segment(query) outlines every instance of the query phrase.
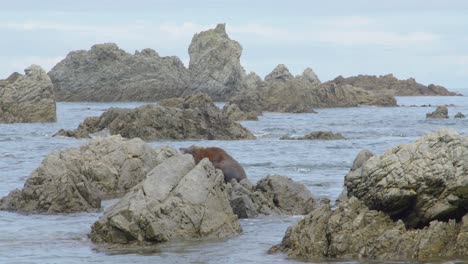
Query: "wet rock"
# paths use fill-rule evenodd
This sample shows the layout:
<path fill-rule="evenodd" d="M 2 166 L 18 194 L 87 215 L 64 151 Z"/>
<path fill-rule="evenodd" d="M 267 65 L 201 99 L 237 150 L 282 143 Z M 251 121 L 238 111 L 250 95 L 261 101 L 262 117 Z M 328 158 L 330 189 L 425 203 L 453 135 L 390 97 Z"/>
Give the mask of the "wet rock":
<path fill-rule="evenodd" d="M 206 139 L 210 140 L 217 139 L 223 140 L 240 139 L 255 139 L 254 135 L 238 123 L 231 120 L 212 102 L 209 96 L 202 94 L 197 94 L 181 100 L 177 99 L 172 99 L 171 104 L 177 107 L 167 107 L 160 105 L 146 105 L 133 109 L 112 108 L 103 113 L 100 117 L 95 117 L 87 118 L 75 131 L 61 131 L 56 135 L 83 137 L 89 137 L 90 134 L 106 129 L 113 135 L 119 134 L 126 138 L 133 138 L 137 137 L 147 140 L 178 139 Z M 168 102 L 163 102 L 163 104 L 168 104 Z"/>
<path fill-rule="evenodd" d="M 448 113 L 448 108 L 445 106 L 438 106 L 434 112 L 428 113 L 426 114 L 426 118 L 431 119 L 440 119 L 449 118 Z"/>
<path fill-rule="evenodd" d="M 92 226 L 90 237 L 93 242 L 100 243 L 104 242 L 120 244 L 139 243 L 159 243 L 176 239 L 207 238 L 223 238 L 233 236 L 242 232 L 238 218 L 231 209 L 224 184 L 224 177 L 221 171 L 215 169 L 208 159 L 204 159 L 196 166 L 192 155 L 179 155 L 168 159 L 154 169 L 147 175 L 146 179 L 130 191 L 116 204 L 107 209 L 97 222 Z"/>
<path fill-rule="evenodd" d="M 385 93 L 395 96 L 437 96 L 435 95 L 447 96 L 460 95 L 456 93 L 448 91 L 445 87 L 437 85 L 431 84 L 427 86 L 418 83 L 412 78 L 405 80 L 399 80 L 391 74 L 380 76 L 363 75 L 353 76 L 355 77 L 344 78 L 340 76 L 334 79 L 333 82 L 344 85 L 348 84 L 356 87 L 360 87 L 366 90 L 376 92 L 380 94 Z"/>
<path fill-rule="evenodd" d="M 342 140 L 347 139 L 340 133 L 334 133 L 330 131 L 314 131 L 302 137 L 291 137 L 286 135 L 281 137 L 280 140 Z"/>
<path fill-rule="evenodd" d="M 456 118 L 465 118 L 465 115 L 460 112 L 459 112 L 453 117 Z"/>
<path fill-rule="evenodd" d="M 6 79 L 0 81 L 0 123 L 20 123 L 43 122 L 56 122 L 56 104 L 53 84 L 45 72 L 40 66 L 33 65 L 25 70 L 25 76 L 15 72 Z"/>
<path fill-rule="evenodd" d="M 434 220 L 459 219 L 468 212 L 468 137 L 462 137 L 452 130 L 442 129 L 440 131 L 428 134 L 409 144 L 403 144 L 388 150 L 382 155 L 369 158 L 360 169 L 353 170 L 345 178 L 345 182 L 348 192 L 348 197 L 354 196 L 361 200 L 371 209 L 379 210 L 388 214 L 394 219 L 402 219 L 408 227 L 418 227 L 423 226 Z"/>
<path fill-rule="evenodd" d="M 185 96 L 197 93 L 205 93 L 209 95 L 216 101 L 226 101 L 242 89 L 245 72 L 240 63 L 240 58 L 242 51 L 241 45 L 236 41 L 230 39 L 225 30 L 225 24 L 218 24 L 215 29 L 212 29 L 195 34 L 189 47 L 189 51 L 190 59 L 189 68 L 191 79 L 189 89 L 183 94 Z"/>
<path fill-rule="evenodd" d="M 102 198 L 108 198 L 122 195 L 145 178 L 146 174 L 153 168 L 167 158 L 177 154 L 176 150 L 168 147 L 154 149 L 139 139 L 126 140 L 117 135 L 106 138 L 95 138 L 82 147 L 69 149 L 48 155 L 42 163 L 31 175 L 27 180 L 22 190 L 16 190 L 0 200 L 0 210 L 56 213 L 89 212 L 99 210 Z"/>
<path fill-rule="evenodd" d="M 349 259 L 350 258 L 388 260 L 425 260 L 438 257 L 449 257 L 466 256 L 468 252 L 468 214 L 458 223 L 453 220 L 446 222 L 433 221 L 425 228 L 418 230 L 408 230 L 401 221 L 395 222 L 382 212 L 368 209 L 363 203 L 352 196 L 348 201 L 339 203 L 335 210 L 328 204 L 323 204 L 313 211 L 298 223 L 288 229 L 281 243 L 271 248 L 269 253 L 284 252 L 291 257 L 309 258 L 324 257 Z"/>
<path fill-rule="evenodd" d="M 133 55 L 126 52 L 113 43 L 93 45 L 89 51 L 81 50 L 71 52 L 48 73 L 55 87 L 58 101 L 155 101 L 167 98 L 180 96 L 188 87 L 190 77 L 188 71 L 178 57 L 160 57 L 158 53 L 151 49 L 145 49 L 140 52 L 136 51 Z"/>

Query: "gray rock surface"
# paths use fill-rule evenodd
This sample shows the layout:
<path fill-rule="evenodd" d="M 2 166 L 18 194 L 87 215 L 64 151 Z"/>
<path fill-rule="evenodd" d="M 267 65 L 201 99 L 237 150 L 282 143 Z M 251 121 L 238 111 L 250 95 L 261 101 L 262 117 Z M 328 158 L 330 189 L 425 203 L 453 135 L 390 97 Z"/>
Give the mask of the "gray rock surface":
<path fill-rule="evenodd" d="M 224 177 L 221 171 L 215 169 L 208 159 L 204 159 L 196 166 L 192 156 L 187 154 L 175 156 L 166 160 L 147 175 L 146 179 L 130 191 L 116 204 L 107 209 L 97 222 L 93 225 L 90 236 L 92 241 L 99 243 L 105 242 L 118 244 L 143 243 L 158 243 L 178 239 L 205 238 L 223 238 L 233 236 L 242 232 L 238 218 L 231 209 L 224 184 Z"/>
<path fill-rule="evenodd" d="M 395 222 L 382 212 L 368 209 L 363 203 L 353 196 L 345 202 L 339 203 L 335 210 L 328 204 L 323 204 L 293 226 L 288 229 L 281 243 L 271 248 L 269 253 L 284 252 L 290 257 L 311 258 L 319 258 L 324 257 L 331 258 L 356 259 L 401 260 L 428 260 L 440 257 L 449 257 L 468 256 L 468 215 L 465 215 L 459 223 L 453 220 L 446 222 L 432 221 L 429 226 L 419 230 L 408 230 L 401 221 Z"/>
<path fill-rule="evenodd" d="M 453 117 L 456 118 L 465 118 L 465 115 L 463 113 L 459 112 Z"/>
<path fill-rule="evenodd" d="M 155 51 L 151 49 L 145 49 L 140 52 L 136 51 L 133 55 L 126 52 L 113 43 L 93 45 L 89 51 L 81 50 L 71 52 L 48 73 L 55 87 L 56 94 L 59 101 L 155 101 L 167 98 L 180 96 L 188 87 L 190 77 L 188 71 L 178 57 L 162 57 Z"/>
<path fill-rule="evenodd" d="M 226 101 L 242 89 L 245 76 L 245 72 L 240 63 L 240 58 L 242 51 L 241 45 L 236 41 L 230 39 L 225 30 L 225 24 L 218 24 L 215 28 L 195 34 L 189 47 L 189 51 L 190 59 L 189 68 L 191 79 L 189 89 L 184 92 L 184 96 L 202 92 L 208 94 L 216 101 Z"/>
<path fill-rule="evenodd" d="M 345 178 L 345 182 L 348 192 L 348 197 L 354 196 L 361 200 L 371 209 L 383 211 L 395 219 L 402 219 L 408 227 L 418 227 L 423 226 L 434 220 L 458 219 L 468 212 L 468 137 L 462 137 L 452 130 L 442 129 L 437 132 L 430 133 L 409 144 L 402 144 L 386 151 L 383 155 L 372 157 L 365 162 L 361 168 L 350 172 Z"/>
<path fill-rule="evenodd" d="M 386 93 L 395 96 L 447 96 L 460 95 L 456 93 L 448 91 L 445 87 L 437 85 L 431 84 L 427 86 L 418 83 L 412 78 L 405 80 L 399 80 L 391 74 L 380 76 L 362 75 L 346 78 L 339 76 L 332 81 L 344 85 L 346 84 L 358 87 L 379 93 Z"/>
<path fill-rule="evenodd" d="M 61 130 L 55 135 L 78 137 L 76 138 L 88 137 L 93 133 L 106 129 L 113 135 L 119 134 L 126 138 L 131 138 L 138 137 L 144 140 L 181 139 L 204 139 L 213 140 L 217 139 L 224 140 L 249 139 L 255 139 L 255 136 L 238 123 L 231 120 L 217 107 L 216 107 L 208 96 L 203 94 L 198 94 L 182 99 L 172 99 L 163 103 L 166 104 L 171 104 L 175 107 L 168 107 L 150 104 L 133 109 L 112 108 L 103 113 L 100 117 L 91 117 L 84 120 L 76 130 L 70 131 Z"/>
<path fill-rule="evenodd" d="M 223 109 L 223 113 L 230 119 L 234 121 L 253 120 L 258 120 L 258 114 L 255 112 L 245 112 L 241 110 L 237 104 L 229 103 L 228 103 L 224 105 Z"/>
<path fill-rule="evenodd" d="M 6 79 L 0 81 L 0 123 L 20 123 L 43 122 L 56 122 L 56 104 L 53 84 L 45 72 L 40 66 L 33 65 L 25 69 L 25 76 L 15 72 Z"/>
<path fill-rule="evenodd" d="M 145 178 L 146 174 L 165 159 L 178 153 L 175 149 L 167 147 L 159 149 L 154 149 L 139 139 L 126 140 L 117 135 L 106 138 L 94 138 L 82 147 L 69 149 L 48 155 L 39 167 L 28 178 L 22 190 L 16 190 L 0 200 L 0 210 L 8 210 L 30 212 L 64 213 L 79 212 L 83 211 L 90 212 L 99 210 L 102 198 L 108 198 L 122 195 Z"/>
<path fill-rule="evenodd" d="M 445 106 L 438 106 L 434 112 L 428 113 L 426 114 L 426 118 L 431 119 L 444 119 L 449 118 L 448 113 L 448 108 Z"/>
<path fill-rule="evenodd" d="M 291 137 L 286 135 L 281 137 L 280 140 L 342 140 L 347 139 L 340 133 L 334 133 L 330 131 L 314 131 L 302 137 Z"/>

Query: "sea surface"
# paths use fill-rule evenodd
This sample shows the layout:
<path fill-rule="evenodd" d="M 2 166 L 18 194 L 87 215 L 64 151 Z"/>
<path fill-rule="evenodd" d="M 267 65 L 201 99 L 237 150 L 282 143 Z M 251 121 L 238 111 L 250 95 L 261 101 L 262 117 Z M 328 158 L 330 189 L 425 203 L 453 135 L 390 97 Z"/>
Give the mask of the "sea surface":
<path fill-rule="evenodd" d="M 319 114 L 290 114 L 266 113 L 256 121 L 247 121 L 241 123 L 257 136 L 258 140 L 242 141 L 163 141 L 149 142 L 155 146 L 170 145 L 174 147 L 185 147 L 195 144 L 205 146 L 218 146 L 224 148 L 243 165 L 251 181 L 255 182 L 268 175 L 276 174 L 285 175 L 307 186 L 317 198 L 336 199 L 342 190 L 343 180 L 358 152 L 365 148 L 379 154 L 396 145 L 410 142 L 427 133 L 444 127 L 457 130 L 460 134 L 468 135 L 468 119 L 452 119 L 458 111 L 468 116 L 468 97 L 459 97 L 397 97 L 399 107 L 365 107 L 318 109 Z M 272 246 L 280 242 L 287 228 L 297 222 L 302 216 L 276 217 L 242 220 L 243 234 L 227 240 L 174 242 L 146 248 L 128 248 L 117 250 L 107 250 L 96 247 L 87 237 L 91 226 L 103 212 L 52 215 L 40 214 L 24 214 L 0 211 L 0 263 L 213 263 L 295 263 L 301 261 L 288 258 L 283 254 L 269 255 L 265 252 Z M 51 136 L 60 129 L 74 129 L 85 117 L 99 115 L 110 107 L 136 107 L 144 103 L 57 103 L 58 122 L 42 124 L 0 124 L 0 198 L 16 188 L 21 188 L 29 175 L 49 153 L 83 145 L 87 141 Z M 342 133 L 348 140 L 330 141 L 283 141 L 278 138 L 283 135 L 299 136 L 317 130 L 327 130 Z M 449 107 L 450 120 L 426 120 L 425 114 L 434 110 L 436 105 L 454 105 Z M 309 261 L 315 263 L 359 263 L 351 260 L 318 259 Z M 434 262 L 443 263 L 464 263 L 468 260 L 447 259 Z M 117 200 L 111 200 L 104 203 L 105 208 Z M 429 104 L 433 107 L 419 107 Z"/>

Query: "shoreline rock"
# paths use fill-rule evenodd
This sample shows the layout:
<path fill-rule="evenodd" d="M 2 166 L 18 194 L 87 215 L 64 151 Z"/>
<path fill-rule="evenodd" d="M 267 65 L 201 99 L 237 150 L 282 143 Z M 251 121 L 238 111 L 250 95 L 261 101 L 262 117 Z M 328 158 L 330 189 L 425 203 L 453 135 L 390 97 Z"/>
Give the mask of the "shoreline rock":
<path fill-rule="evenodd" d="M 453 117 L 456 118 L 461 118 L 459 119 L 465 118 L 465 115 L 460 112 L 459 112 Z"/>
<path fill-rule="evenodd" d="M 334 133 L 330 131 L 314 131 L 302 137 L 291 137 L 287 135 L 282 136 L 279 140 L 345 140 L 346 138 L 340 133 Z"/>
<path fill-rule="evenodd" d="M 447 106 L 437 106 L 436 110 L 433 112 L 427 113 L 426 116 L 427 119 L 447 119 L 449 118 L 448 114 L 448 110 Z"/>

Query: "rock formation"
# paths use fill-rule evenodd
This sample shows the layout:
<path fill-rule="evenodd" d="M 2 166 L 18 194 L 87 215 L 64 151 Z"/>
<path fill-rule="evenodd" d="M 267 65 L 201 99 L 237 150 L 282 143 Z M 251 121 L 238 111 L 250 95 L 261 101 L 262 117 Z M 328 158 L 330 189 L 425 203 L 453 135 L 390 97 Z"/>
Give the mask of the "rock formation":
<path fill-rule="evenodd" d="M 240 63 L 240 58 L 242 51 L 241 45 L 236 41 L 230 39 L 225 30 L 225 24 L 218 24 L 215 29 L 212 29 L 195 34 L 189 47 L 189 51 L 190 59 L 189 68 L 191 79 L 189 89 L 183 94 L 185 96 L 197 93 L 205 93 L 209 95 L 216 101 L 226 101 L 242 89 L 245 76 L 245 72 Z"/>
<path fill-rule="evenodd" d="M 445 106 L 438 106 L 434 112 L 428 113 L 426 114 L 426 118 L 431 119 L 444 119 L 449 118 L 448 113 L 448 108 Z"/>
<path fill-rule="evenodd" d="M 348 197 L 354 196 L 363 201 L 370 209 L 383 211 L 394 219 L 401 219 L 409 227 L 419 227 L 427 225 L 431 221 L 436 220 L 459 219 L 468 212 L 468 137 L 462 137 L 452 130 L 443 129 L 422 137 L 413 143 L 403 144 L 388 150 L 382 155 L 369 158 L 360 168 L 351 171 L 345 178 L 345 183 L 348 193 Z"/>
<path fill-rule="evenodd" d="M 15 72 L 6 79 L 0 81 L 0 123 L 19 123 L 42 122 L 56 122 L 56 107 L 55 96 L 52 82 L 43 69 L 36 65 L 33 65 L 25 70 L 25 76 Z"/>
<path fill-rule="evenodd" d="M 71 52 L 48 73 L 55 87 L 58 101 L 155 101 L 167 98 L 180 96 L 188 87 L 190 77 L 188 71 L 178 57 L 160 57 L 158 53 L 151 49 L 145 49 L 140 52 L 136 51 L 134 55 L 130 54 L 119 48 L 115 43 L 93 45 L 89 51 L 81 50 Z"/>
<path fill-rule="evenodd" d="M 30 212 L 67 213 L 84 211 L 88 212 L 99 210 L 102 198 L 118 196 L 122 195 L 145 178 L 146 174 L 165 159 L 177 154 L 176 150 L 167 147 L 159 149 L 154 149 L 139 139 L 126 140 L 117 135 L 106 138 L 95 138 L 82 147 L 69 149 L 48 155 L 39 167 L 28 178 L 22 190 L 16 190 L 0 200 L 0 209 L 7 210 Z"/>
<path fill-rule="evenodd" d="M 465 115 L 463 113 L 459 112 L 453 117 L 456 118 L 465 118 Z"/>
<path fill-rule="evenodd" d="M 340 133 L 334 133 L 330 131 L 314 131 L 302 137 L 291 137 L 286 135 L 281 137 L 280 140 L 342 140 L 347 139 Z"/>
<path fill-rule="evenodd" d="M 151 171 L 143 182 L 139 184 L 128 193 L 116 204 L 107 209 L 97 222 L 93 225 L 90 236 L 92 241 L 99 243 L 103 242 L 120 244 L 139 243 L 157 243 L 169 241 L 174 239 L 195 238 L 223 238 L 233 236 L 242 232 L 237 216 L 232 212 L 224 185 L 224 177 L 221 171 L 215 169 L 208 159 L 204 159 L 196 166 L 192 155 L 179 155 L 168 159 Z"/>
<path fill-rule="evenodd" d="M 206 139 L 210 140 L 219 139 L 223 140 L 238 139 L 255 139 L 253 134 L 236 122 L 231 120 L 218 108 L 214 105 L 209 96 L 202 94 L 198 94 L 186 98 L 182 100 L 178 99 L 172 99 L 163 103 L 167 105 L 170 103 L 176 107 L 167 107 L 159 105 L 146 105 L 133 109 L 112 108 L 103 113 L 100 117 L 91 117 L 84 120 L 75 131 L 70 131 L 61 130 L 55 135 L 70 136 L 80 138 L 87 137 L 91 134 L 106 129 L 113 135 L 119 134 L 126 138 L 132 138 L 137 137 L 147 140 L 180 139 Z"/>
<path fill-rule="evenodd" d="M 412 78 L 405 80 L 399 80 L 391 74 L 382 76 L 360 75 L 347 78 L 340 76 L 334 79 L 333 82 L 342 85 L 351 85 L 356 87 L 360 87 L 366 90 L 373 91 L 380 94 L 386 93 L 395 96 L 447 96 L 460 95 L 449 91 L 444 87 L 437 85 L 431 84 L 427 86 L 418 83 Z"/>
<path fill-rule="evenodd" d="M 441 257 L 451 257 L 466 256 L 468 252 L 468 215 L 464 216 L 459 223 L 453 220 L 446 222 L 433 221 L 425 228 L 418 230 L 408 230 L 401 221 L 395 222 L 382 212 L 368 209 L 363 203 L 353 196 L 349 200 L 339 203 L 335 210 L 328 204 L 323 204 L 296 224 L 288 229 L 285 236 L 280 244 L 270 249 L 270 253 L 285 252 L 291 257 L 310 258 L 317 258 L 321 257 L 351 259 L 360 258 L 384 260 L 406 260 L 410 259 L 425 260 Z"/>
<path fill-rule="evenodd" d="M 234 121 L 253 120 L 257 121 L 258 119 L 258 114 L 255 112 L 245 112 L 241 110 L 237 104 L 234 104 L 228 103 L 226 104 L 225 104 L 222 111 L 223 111 L 228 118 Z"/>

